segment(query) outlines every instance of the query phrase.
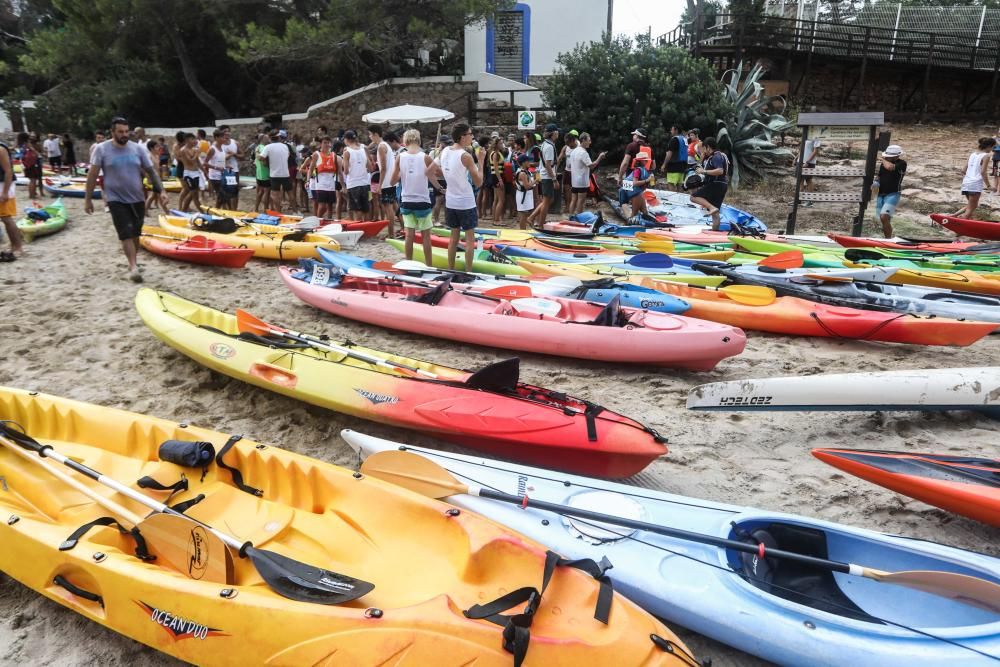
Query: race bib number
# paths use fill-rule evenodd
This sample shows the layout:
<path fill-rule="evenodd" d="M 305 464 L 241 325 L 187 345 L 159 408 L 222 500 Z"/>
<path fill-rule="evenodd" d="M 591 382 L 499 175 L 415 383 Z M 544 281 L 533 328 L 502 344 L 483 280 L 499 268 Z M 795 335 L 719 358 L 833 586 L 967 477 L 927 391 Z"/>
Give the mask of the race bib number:
<path fill-rule="evenodd" d="M 626 191 L 632 191 L 634 188 L 634 183 L 632 179 L 626 179 L 621 182 L 621 188 Z"/>
<path fill-rule="evenodd" d="M 330 277 L 330 271 L 327 267 L 319 266 L 314 267 L 314 268 L 310 283 L 313 285 L 326 285 Z"/>
<path fill-rule="evenodd" d="M 228 186 L 236 186 L 238 183 L 237 177 L 231 174 L 225 176 L 225 184 Z"/>

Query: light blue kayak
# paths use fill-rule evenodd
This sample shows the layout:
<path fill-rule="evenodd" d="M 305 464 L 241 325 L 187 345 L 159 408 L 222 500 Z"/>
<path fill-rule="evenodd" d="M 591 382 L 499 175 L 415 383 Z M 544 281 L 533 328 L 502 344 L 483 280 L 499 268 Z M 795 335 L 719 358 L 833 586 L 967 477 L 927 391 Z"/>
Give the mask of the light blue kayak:
<path fill-rule="evenodd" d="M 921 667 L 997 665 L 1000 658 L 1000 614 L 911 588 L 769 558 L 762 560 L 728 549 L 580 519 L 572 519 L 528 505 L 527 509 L 477 496 L 458 494 L 447 497 L 447 502 L 504 524 L 569 558 L 609 559 L 614 568 L 607 571 L 615 589 L 661 618 L 778 664 L 817 667 Z M 887 571 L 937 570 L 974 576 L 1000 585 L 1000 559 L 931 542 L 894 536 L 805 517 L 725 504 L 515 464 L 404 445 L 345 430 L 341 435 L 364 458 L 378 451 L 406 448 L 444 467 L 461 482 L 535 500 L 563 504 L 732 540 L 775 540 L 770 547 Z"/>
<path fill-rule="evenodd" d="M 679 273 L 700 273 L 691 268 L 695 264 L 702 264 L 726 266 L 726 262 L 700 259 L 679 258 L 656 252 L 648 252 L 632 254 L 578 253 L 556 252 L 526 248 L 514 245 L 496 244 L 492 248 L 510 257 L 519 257 L 531 260 L 538 260 L 568 264 L 579 264 L 603 268 L 638 269 L 670 269 Z"/>
<path fill-rule="evenodd" d="M 472 274 L 458 271 L 422 270 L 396 273 L 374 269 L 375 261 L 336 251 L 320 248 L 320 254 L 324 261 L 343 272 L 349 273 L 351 269 L 360 269 L 404 281 L 436 281 L 451 275 L 456 288 L 474 287 L 480 289 L 487 289 L 508 285 L 522 284 L 530 287 L 536 296 L 555 296 L 578 299 L 606 305 L 618 294 L 621 306 L 673 314 L 682 314 L 690 309 L 690 304 L 683 299 L 643 286 L 617 282 L 612 279 L 600 279 L 584 283 L 562 277 L 540 281 L 512 278 L 502 278 L 485 274 Z"/>

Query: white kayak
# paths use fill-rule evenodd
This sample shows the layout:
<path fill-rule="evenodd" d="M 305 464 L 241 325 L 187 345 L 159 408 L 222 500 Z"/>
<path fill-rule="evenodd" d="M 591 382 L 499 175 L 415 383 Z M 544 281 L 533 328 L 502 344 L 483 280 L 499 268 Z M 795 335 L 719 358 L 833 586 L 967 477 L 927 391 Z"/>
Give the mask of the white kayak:
<path fill-rule="evenodd" d="M 378 451 L 405 449 L 436 462 L 463 483 L 530 498 L 527 508 L 471 495 L 453 494 L 446 501 L 508 526 L 570 558 L 608 559 L 613 567 L 607 572 L 616 589 L 655 615 L 781 665 L 937 667 L 941 665 L 997 665 L 992 656 L 1000 656 L 1000 614 L 909 588 L 771 559 L 758 560 L 731 550 L 587 520 L 573 519 L 532 507 L 530 500 L 551 502 L 724 538 L 775 540 L 775 548 L 887 570 L 948 570 L 1000 583 L 1000 559 L 925 541 L 897 537 L 804 517 L 718 503 L 526 466 L 410 446 L 346 430 L 340 435 L 364 458 Z"/>
<path fill-rule="evenodd" d="M 716 267 L 724 271 L 734 273 L 756 282 L 764 282 L 777 283 L 800 280 L 812 275 L 821 276 L 827 278 L 850 278 L 854 280 L 884 282 L 896 273 L 898 267 L 871 266 L 863 268 L 797 268 L 781 269 L 762 266 L 755 264 L 748 265 Z"/>
<path fill-rule="evenodd" d="M 320 226 L 320 218 L 307 218 L 300 222 L 283 224 L 278 226 L 298 231 L 306 231 L 328 237 L 334 239 L 339 243 L 341 248 L 353 248 L 357 246 L 364 234 L 364 231 L 345 231 L 341 225 L 336 223 Z"/>
<path fill-rule="evenodd" d="M 697 410 L 739 410 L 834 411 L 917 411 L 974 410 L 1000 417 L 1000 367 L 979 367 L 800 376 L 718 382 L 696 386 L 688 395 L 687 408 Z"/>

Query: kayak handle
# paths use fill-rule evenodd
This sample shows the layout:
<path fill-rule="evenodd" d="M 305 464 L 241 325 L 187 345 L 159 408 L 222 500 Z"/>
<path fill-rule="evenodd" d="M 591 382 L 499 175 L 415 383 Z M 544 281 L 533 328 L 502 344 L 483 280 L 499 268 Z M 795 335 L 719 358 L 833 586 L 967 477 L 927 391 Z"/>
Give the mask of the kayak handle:
<path fill-rule="evenodd" d="M 88 591 L 73 584 L 61 575 L 56 575 L 53 580 L 54 584 L 66 590 L 70 593 L 75 596 L 89 601 L 98 603 L 104 609 L 104 603 L 103 598 L 99 594 Z"/>

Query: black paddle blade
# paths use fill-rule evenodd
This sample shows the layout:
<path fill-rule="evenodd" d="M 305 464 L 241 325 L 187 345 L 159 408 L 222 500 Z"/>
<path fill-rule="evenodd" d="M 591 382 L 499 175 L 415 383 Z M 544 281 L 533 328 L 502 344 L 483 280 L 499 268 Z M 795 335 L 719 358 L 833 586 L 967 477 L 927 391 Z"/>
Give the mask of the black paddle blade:
<path fill-rule="evenodd" d="M 297 601 L 328 605 L 336 605 L 354 600 L 374 590 L 374 584 L 300 562 L 273 552 L 257 549 L 248 545 L 243 551 L 272 590 L 285 597 Z"/>
<path fill-rule="evenodd" d="M 849 248 L 845 250 L 845 258 L 851 260 L 865 260 L 863 259 L 876 260 L 885 259 L 886 256 L 879 252 L 874 250 L 858 248 Z"/>

